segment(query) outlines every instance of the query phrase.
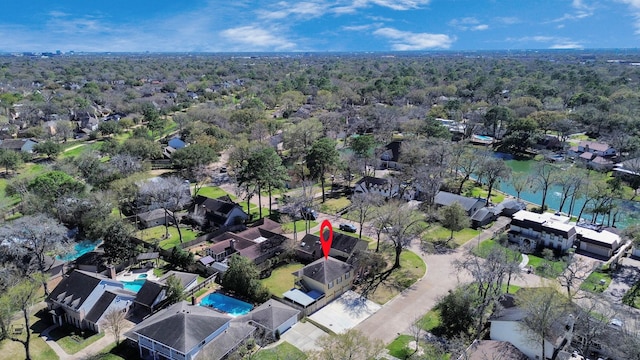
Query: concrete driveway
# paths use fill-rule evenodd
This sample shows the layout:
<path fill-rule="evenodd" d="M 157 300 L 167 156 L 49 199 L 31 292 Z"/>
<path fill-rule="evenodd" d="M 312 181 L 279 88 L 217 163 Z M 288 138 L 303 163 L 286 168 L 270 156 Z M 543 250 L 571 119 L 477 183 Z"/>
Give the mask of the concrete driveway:
<path fill-rule="evenodd" d="M 320 350 L 320 347 L 316 345 L 317 339 L 327 334 L 322 330 L 309 322 L 298 322 L 283 334 L 282 334 L 280 339 L 288 342 L 305 353 L 311 351 Z"/>
<path fill-rule="evenodd" d="M 321 309 L 310 316 L 311 319 L 337 333 L 343 333 L 357 325 L 379 310 L 381 306 L 369 300 L 361 298 L 359 294 L 351 290 L 346 292 L 339 298 L 333 301 Z"/>

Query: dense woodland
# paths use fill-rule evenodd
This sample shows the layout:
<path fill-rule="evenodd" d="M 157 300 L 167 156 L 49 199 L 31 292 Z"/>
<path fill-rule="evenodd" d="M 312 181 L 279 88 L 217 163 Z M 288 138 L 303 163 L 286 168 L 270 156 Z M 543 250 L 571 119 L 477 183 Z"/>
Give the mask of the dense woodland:
<path fill-rule="evenodd" d="M 226 153 L 231 181 L 238 185 L 240 199 L 248 201 L 257 194 L 269 197 L 269 204 L 261 204 L 270 210 L 273 195 L 286 188 L 302 188 L 301 196 L 279 206 L 293 215 L 313 205 L 313 185 L 320 185 L 324 202 L 327 182 L 340 180 L 347 190 L 352 184 L 352 175 L 369 175 L 388 142 L 403 138 L 401 161 L 406 167 L 391 178 L 397 185 L 419 184 L 425 205 L 420 220 L 441 222 L 452 233 L 469 225 L 464 219 L 456 220 L 458 209 L 432 212 L 433 197 L 441 189 L 463 194 L 473 181 L 487 189 L 487 200 L 498 181 L 512 181 L 514 188 L 535 187 L 545 193 L 551 184 L 560 184 L 569 213 L 576 198 L 589 199 L 581 212 L 616 225 L 618 199 L 633 199 L 640 183 L 622 184 L 603 175 L 569 172 L 560 176 L 543 160 L 527 180 L 512 176 L 502 160 L 489 155 L 496 150 L 532 158 L 538 153 L 531 149 L 547 135 L 554 135 L 564 143 L 570 134 L 583 133 L 586 138 L 607 142 L 618 150 L 618 160 L 636 158 L 640 151 L 640 53 L 560 51 L 556 52 L 495 52 L 412 54 L 359 54 L 153 55 L 79 55 L 42 58 L 23 56 L 0 56 L 0 131 L 4 139 L 29 138 L 37 140 L 34 156 L 0 149 L 0 168 L 4 169 L 4 195 L 0 205 L 6 221 L 0 234 L 5 240 L 28 236 L 31 245 L 2 250 L 3 274 L 0 286 L 0 303 L 8 303 L 17 291 L 26 298 L 22 305 L 7 306 L 0 316 L 1 333 L 7 337 L 6 321 L 12 310 L 25 310 L 48 267 L 45 255 L 65 254 L 73 244 L 66 230 L 75 228 L 78 238 L 103 239 L 108 262 L 118 263 L 141 251 L 128 241 L 135 229 L 123 217 L 156 208 L 180 212 L 190 201 L 182 190 L 183 179 L 190 179 L 195 191 L 219 177 L 219 170 L 207 166 Z M 395 264 L 371 279 L 371 287 L 400 266 L 400 254 L 420 229 L 415 228 L 415 213 L 392 210 L 396 203 L 355 197 L 350 200 L 362 228 L 364 220 L 379 224 L 376 234 L 386 231 L 395 253 Z M 480 308 L 482 313 L 455 315 L 472 320 L 446 335 L 480 336 L 487 313 L 503 290 L 501 285 L 513 262 L 497 260 L 500 275 L 487 281 L 487 289 L 465 289 L 451 299 L 474 303 L 454 303 L 443 310 L 458 311 Z M 176 174 L 153 185 L 139 185 L 151 168 L 170 167 Z M 165 144 L 175 134 L 190 145 L 173 153 L 170 161 L 161 161 Z M 474 148 L 465 141 L 474 133 L 498 138 L 494 147 Z M 465 131 L 454 137 L 437 119 L 450 119 L 465 124 Z M 63 156 L 65 151 L 88 140 L 97 146 L 74 156 Z M 176 250 L 175 265 L 187 269 L 194 259 Z M 387 218 L 366 217 L 373 206 L 387 209 Z M 37 162 L 38 171 L 27 171 L 26 162 Z M 471 258 L 458 266 L 472 272 Z M 91 119 L 96 119 L 96 129 L 86 129 Z M 470 292 L 484 293 L 482 297 L 468 296 Z"/>

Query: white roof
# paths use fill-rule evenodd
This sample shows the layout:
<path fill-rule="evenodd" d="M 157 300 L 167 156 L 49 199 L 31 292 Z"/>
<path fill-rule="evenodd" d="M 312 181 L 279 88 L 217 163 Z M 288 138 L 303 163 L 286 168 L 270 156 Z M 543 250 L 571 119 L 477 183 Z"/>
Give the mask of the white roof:
<path fill-rule="evenodd" d="M 553 223 L 568 224 L 570 219 L 569 217 L 546 212 L 541 214 L 532 212 L 525 210 L 520 210 L 513 215 L 513 219 L 522 221 L 526 220 L 539 223 L 541 224 L 546 222 L 549 223 Z"/>
<path fill-rule="evenodd" d="M 600 232 L 590 229 L 579 226 L 576 226 L 576 231 L 581 237 L 597 242 L 605 243 L 609 245 L 617 245 L 621 242 L 620 236 L 616 234 L 605 230 L 600 231 Z"/>
<path fill-rule="evenodd" d="M 305 293 L 302 291 L 298 289 L 293 289 L 284 293 L 283 296 L 288 299 L 305 307 L 309 305 L 315 301 L 315 299 L 309 296 Z"/>

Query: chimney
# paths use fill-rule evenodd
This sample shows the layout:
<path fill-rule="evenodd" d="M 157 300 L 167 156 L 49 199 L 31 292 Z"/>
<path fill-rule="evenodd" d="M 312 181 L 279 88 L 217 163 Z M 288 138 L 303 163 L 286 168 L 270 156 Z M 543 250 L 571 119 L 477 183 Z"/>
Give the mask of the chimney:
<path fill-rule="evenodd" d="M 110 278 L 114 280 L 116 279 L 116 271 L 114 266 L 112 265 L 108 265 L 109 275 Z"/>

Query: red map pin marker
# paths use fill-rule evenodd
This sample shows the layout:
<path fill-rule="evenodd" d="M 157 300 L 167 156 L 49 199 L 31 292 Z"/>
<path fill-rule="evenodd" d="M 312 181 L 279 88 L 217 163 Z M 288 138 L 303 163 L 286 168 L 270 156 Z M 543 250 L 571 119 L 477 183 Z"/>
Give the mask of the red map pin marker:
<path fill-rule="evenodd" d="M 325 259 L 327 259 L 329 255 L 333 238 L 333 229 L 331 224 L 329 220 L 325 220 L 321 223 L 320 232 L 320 237 L 322 249 Z M 327 239 L 325 239 L 325 233 L 324 229 L 326 228 L 330 229 L 329 230 L 329 234 Z"/>

